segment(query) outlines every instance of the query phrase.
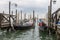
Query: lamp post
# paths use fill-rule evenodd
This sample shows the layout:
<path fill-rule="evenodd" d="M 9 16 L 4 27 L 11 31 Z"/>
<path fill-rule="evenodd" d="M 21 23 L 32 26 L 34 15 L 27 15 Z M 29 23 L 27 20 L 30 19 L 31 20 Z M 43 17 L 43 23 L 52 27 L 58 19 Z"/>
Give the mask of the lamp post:
<path fill-rule="evenodd" d="M 11 2 L 9 1 L 9 25 L 11 27 L 11 19 L 10 18 L 12 18 L 10 17 L 11 16 L 11 5 L 12 5 Z M 15 7 L 17 7 L 17 4 L 15 4 Z M 17 9 L 16 9 L 17 10 Z M 17 12 L 17 11 L 16 11 Z"/>
<path fill-rule="evenodd" d="M 55 4 L 56 2 L 56 0 L 53 1 L 54 0 L 50 0 L 50 6 L 48 6 L 48 26 L 51 27 L 52 27 L 52 2 Z M 50 29 L 48 28 L 49 33 L 50 33 Z"/>
<path fill-rule="evenodd" d="M 52 27 L 52 23 L 51 25 L 52 21 L 52 15 L 51 17 L 52 11 L 52 1 L 55 5 L 56 1 L 57 0 L 51 1 L 53 0 L 50 0 L 50 8 L 49 6 L 50 12 L 49 10 L 50 14 L 49 13 L 50 17 L 49 15 L 50 20 L 49 18 L 50 21 L 49 26 Z"/>

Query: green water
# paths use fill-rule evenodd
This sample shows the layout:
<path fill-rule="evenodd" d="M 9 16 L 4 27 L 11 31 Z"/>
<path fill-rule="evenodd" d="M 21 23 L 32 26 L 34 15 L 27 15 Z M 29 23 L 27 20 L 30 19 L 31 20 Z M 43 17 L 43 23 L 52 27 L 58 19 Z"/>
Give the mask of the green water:
<path fill-rule="evenodd" d="M 23 30 L 18 30 L 14 32 L 10 32 L 2 31 L 0 29 L 0 40 L 57 40 L 56 37 L 56 35 L 51 34 L 53 35 L 49 35 L 45 32 L 43 32 L 39 31 L 39 26 L 38 28 L 37 23 L 35 29 L 24 30 L 22 31 Z"/>
<path fill-rule="evenodd" d="M 49 35 L 45 32 L 39 32 L 39 29 L 38 31 L 36 27 L 35 29 L 26 30 L 22 31 L 19 30 L 15 32 L 3 32 L 5 31 L 1 32 L 0 33 L 0 40 L 56 40 L 56 39 L 55 35 Z"/>

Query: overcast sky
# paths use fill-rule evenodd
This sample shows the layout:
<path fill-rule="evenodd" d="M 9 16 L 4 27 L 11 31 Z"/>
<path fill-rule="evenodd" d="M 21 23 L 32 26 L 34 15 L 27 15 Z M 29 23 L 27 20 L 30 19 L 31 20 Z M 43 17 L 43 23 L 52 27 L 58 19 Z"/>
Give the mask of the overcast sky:
<path fill-rule="evenodd" d="M 32 10 L 35 10 L 35 14 L 39 14 L 39 17 L 43 17 L 47 14 L 48 10 L 48 7 L 50 0 L 0 0 L 0 12 L 3 12 L 4 9 L 5 13 L 8 13 L 8 9 L 9 5 L 8 7 L 9 1 L 11 1 L 11 12 L 13 10 L 14 12 L 16 8 L 13 4 L 17 3 L 15 4 L 19 5 L 17 7 L 18 11 L 22 10 L 24 14 L 25 13 L 29 13 L 28 14 L 32 13 Z M 54 9 L 52 10 L 53 12 L 57 10 L 59 7 L 60 9 L 60 0 L 55 0 L 57 1 L 56 4 L 54 4 L 52 8 Z"/>

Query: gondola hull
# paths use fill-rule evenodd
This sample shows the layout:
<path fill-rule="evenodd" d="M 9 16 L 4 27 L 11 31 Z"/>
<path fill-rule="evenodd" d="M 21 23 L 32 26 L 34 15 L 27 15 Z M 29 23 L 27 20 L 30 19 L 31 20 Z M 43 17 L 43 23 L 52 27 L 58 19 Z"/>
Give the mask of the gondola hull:
<path fill-rule="evenodd" d="M 39 29 L 41 31 L 47 31 L 47 27 L 43 26 L 40 26 Z"/>
<path fill-rule="evenodd" d="M 14 29 L 19 30 L 26 30 L 32 28 L 34 26 L 29 25 L 31 26 L 14 26 Z"/>

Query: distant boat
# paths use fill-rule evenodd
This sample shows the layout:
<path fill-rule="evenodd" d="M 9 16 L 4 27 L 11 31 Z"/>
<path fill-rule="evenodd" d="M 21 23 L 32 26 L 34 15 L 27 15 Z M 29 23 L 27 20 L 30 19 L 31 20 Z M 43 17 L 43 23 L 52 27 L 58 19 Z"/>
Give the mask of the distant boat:
<path fill-rule="evenodd" d="M 39 30 L 44 31 L 47 29 L 46 24 L 41 20 L 43 19 L 39 19 Z"/>

